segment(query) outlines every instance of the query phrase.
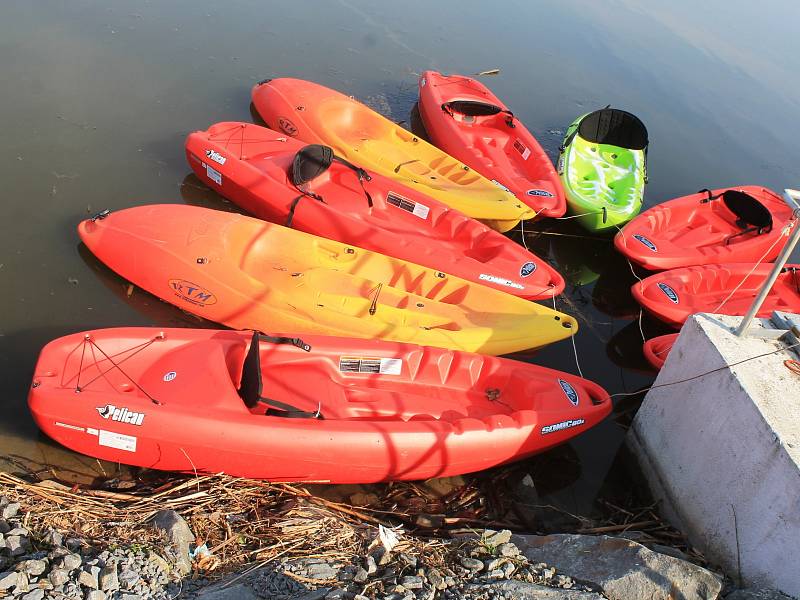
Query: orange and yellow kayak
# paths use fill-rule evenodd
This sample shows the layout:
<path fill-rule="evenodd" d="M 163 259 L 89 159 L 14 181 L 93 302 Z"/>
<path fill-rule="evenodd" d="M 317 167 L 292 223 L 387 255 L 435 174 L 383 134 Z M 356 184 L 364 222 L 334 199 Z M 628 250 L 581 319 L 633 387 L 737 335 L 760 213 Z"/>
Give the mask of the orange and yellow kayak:
<path fill-rule="evenodd" d="M 336 154 L 355 164 L 399 181 L 405 185 L 428 195 L 469 216 L 483 221 L 498 231 L 508 231 L 520 221 L 534 217 L 536 213 L 510 192 L 481 175 L 476 171 L 352 98 L 324 86 L 298 79 L 282 78 L 260 82 L 252 90 L 253 105 L 269 127 L 306 142 L 330 146 Z"/>
<path fill-rule="evenodd" d="M 497 355 L 538 347 L 569 337 L 577 331 L 577 322 L 571 317 L 538 304 L 419 265 L 238 214 L 181 205 L 151 205 L 98 215 L 81 223 L 78 228 L 82 240 L 97 257 L 122 276 L 165 301 L 201 317 L 236 328 L 293 334 L 320 334 L 396 341 Z"/>

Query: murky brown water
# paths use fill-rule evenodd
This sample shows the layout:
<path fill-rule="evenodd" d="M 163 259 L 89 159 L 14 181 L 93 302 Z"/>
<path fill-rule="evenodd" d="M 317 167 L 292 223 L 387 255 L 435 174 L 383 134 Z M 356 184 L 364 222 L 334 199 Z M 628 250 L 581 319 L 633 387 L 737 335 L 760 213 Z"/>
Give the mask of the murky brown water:
<path fill-rule="evenodd" d="M 392 119 L 409 121 L 416 94 L 416 74 L 428 68 L 465 73 L 500 67 L 501 74 L 486 81 L 554 154 L 566 124 L 582 112 L 611 103 L 639 114 L 650 130 L 648 205 L 705 187 L 757 183 L 779 189 L 800 183 L 797 141 L 800 137 L 800 57 L 792 29 L 800 18 L 800 4 L 783 0 L 766 12 L 761 5 L 713 0 L 705 3 L 566 0 L 558 3 L 512 2 L 493 8 L 448 0 L 437 3 L 306 2 L 112 1 L 3 0 L 0 4 L 0 112 L 3 124 L 0 163 L 3 197 L 0 207 L 0 397 L 4 403 L 0 447 L 7 469 L 31 464 L 68 480 L 111 476 L 117 468 L 65 451 L 41 437 L 27 413 L 25 399 L 38 349 L 49 339 L 75 330 L 122 325 L 197 325 L 194 319 L 137 290 L 128 298 L 124 282 L 96 261 L 79 243 L 74 226 L 89 213 L 152 202 L 181 202 L 231 209 L 192 176 L 182 154 L 185 134 L 220 120 L 250 120 L 249 91 L 256 80 L 285 75 L 310 79 L 359 97 Z M 545 224 L 527 238 L 532 250 L 551 259 L 571 282 L 559 306 L 582 320 L 576 343 L 584 375 L 603 384 L 612 393 L 639 389 L 653 380 L 641 357 L 638 312 L 627 291 L 632 279 L 626 262 L 603 240 L 581 238 L 579 230 Z M 627 478 L 619 452 L 626 423 L 636 403 L 618 404 L 615 416 L 566 447 L 520 467 L 532 471 L 549 500 L 579 511 L 589 506 L 603 485 L 618 485 Z M 526 360 L 575 372 L 572 344 L 561 342 Z M 660 327 L 645 319 L 645 333 L 660 334 Z"/>

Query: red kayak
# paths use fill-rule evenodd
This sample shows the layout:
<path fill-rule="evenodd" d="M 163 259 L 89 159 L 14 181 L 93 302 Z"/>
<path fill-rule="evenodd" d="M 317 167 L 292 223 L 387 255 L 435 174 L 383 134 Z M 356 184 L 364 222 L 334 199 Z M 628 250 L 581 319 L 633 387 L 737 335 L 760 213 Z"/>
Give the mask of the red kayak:
<path fill-rule="evenodd" d="M 681 326 L 691 314 L 703 312 L 731 315 L 744 315 L 757 295 L 774 265 L 770 264 L 755 265 L 746 263 L 730 263 L 732 264 L 695 266 L 657 273 L 633 285 L 631 289 L 634 297 L 642 306 L 657 318 L 677 328 Z M 787 264 L 766 299 L 757 316 L 768 317 L 775 309 L 796 313 L 800 312 L 800 265 Z"/>
<path fill-rule="evenodd" d="M 766 188 L 755 186 L 708 190 L 667 201 L 647 210 L 629 222 L 615 237 L 614 242 L 617 249 L 632 261 L 650 270 L 662 270 L 703 264 L 769 262 L 775 259 L 789 238 L 781 233 L 792 217 L 792 209 L 780 195 Z"/>
<path fill-rule="evenodd" d="M 446 76 L 434 71 L 425 71 L 419 79 L 419 111 L 430 139 L 438 147 L 502 187 L 507 189 L 541 216 L 560 217 L 566 213 L 566 202 L 563 188 L 554 166 L 536 139 L 500 99 L 476 79 L 459 75 Z"/>
<path fill-rule="evenodd" d="M 656 337 L 646 341 L 643 346 L 643 353 L 648 363 L 658 370 L 662 369 L 667 356 L 672 348 L 679 335 L 678 333 L 674 333 Z"/>
<path fill-rule="evenodd" d="M 611 411 L 610 397 L 600 386 L 576 376 L 512 360 L 405 344 L 331 337 L 278 338 L 233 330 L 118 328 L 69 335 L 51 342 L 41 351 L 28 401 L 36 423 L 47 435 L 70 449 L 100 459 L 161 470 L 218 473 L 269 480 L 350 483 L 421 479 L 471 472 L 518 460 L 564 442 L 600 422 Z"/>
<path fill-rule="evenodd" d="M 564 288 L 564 280 L 550 265 L 501 234 L 432 198 L 381 175 L 361 169 L 334 155 L 329 147 L 318 145 L 308 145 L 289 136 L 253 124 L 224 122 L 188 136 L 186 143 L 187 160 L 198 177 L 217 192 L 256 216 L 312 234 L 354 245 L 442 271 L 528 299 L 544 299 L 560 294 Z"/>

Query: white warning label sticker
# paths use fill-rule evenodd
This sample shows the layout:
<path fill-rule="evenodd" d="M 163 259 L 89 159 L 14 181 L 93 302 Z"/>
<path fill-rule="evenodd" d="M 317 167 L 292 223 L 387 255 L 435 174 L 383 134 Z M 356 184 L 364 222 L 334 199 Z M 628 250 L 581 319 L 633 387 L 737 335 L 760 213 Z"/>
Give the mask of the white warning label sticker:
<path fill-rule="evenodd" d="M 358 357 L 357 357 L 340 357 L 339 368 L 340 372 L 357 373 L 365 373 L 391 375 L 400 375 L 402 371 L 403 360 L 399 358 Z"/>
<path fill-rule="evenodd" d="M 99 434 L 98 439 L 99 445 L 118 449 L 130 452 L 136 452 L 137 437 L 104 430 L 99 430 Z"/>
<path fill-rule="evenodd" d="M 206 170 L 208 178 L 210 179 L 219 185 L 222 185 L 222 174 L 209 165 L 206 165 Z"/>
<path fill-rule="evenodd" d="M 386 199 L 389 204 L 396 207 L 411 213 L 420 218 L 427 219 L 430 209 L 429 207 L 423 204 L 413 201 L 393 192 L 388 192 Z"/>

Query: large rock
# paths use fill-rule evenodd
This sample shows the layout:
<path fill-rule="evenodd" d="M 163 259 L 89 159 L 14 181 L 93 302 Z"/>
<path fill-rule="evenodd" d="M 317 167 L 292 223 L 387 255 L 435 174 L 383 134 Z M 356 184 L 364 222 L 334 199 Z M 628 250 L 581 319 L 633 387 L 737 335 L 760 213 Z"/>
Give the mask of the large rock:
<path fill-rule="evenodd" d="M 162 530 L 166 535 L 170 542 L 176 548 L 178 570 L 185 575 L 192 571 L 192 562 L 189 555 L 190 545 L 195 542 L 195 537 L 186 521 L 173 510 L 160 510 L 151 518 L 151 525 L 157 529 Z"/>
<path fill-rule="evenodd" d="M 631 540 L 606 536 L 564 535 L 542 536 L 514 536 L 513 540 L 527 558 L 534 563 L 545 563 L 554 567 L 560 572 L 577 580 L 589 583 L 600 588 L 603 594 L 611 600 L 672 600 L 676 598 L 683 600 L 709 600 L 718 598 L 722 586 L 719 578 L 709 571 L 691 563 L 669 556 L 654 552 Z"/>
<path fill-rule="evenodd" d="M 512 598 L 516 600 L 603 600 L 603 595 L 593 592 L 555 588 L 519 581 L 504 581 L 495 583 L 479 585 L 470 585 L 468 589 L 473 593 L 482 591 L 495 594 L 502 594 L 507 598 Z"/>

